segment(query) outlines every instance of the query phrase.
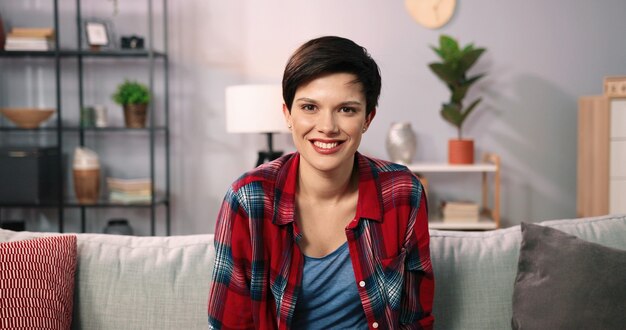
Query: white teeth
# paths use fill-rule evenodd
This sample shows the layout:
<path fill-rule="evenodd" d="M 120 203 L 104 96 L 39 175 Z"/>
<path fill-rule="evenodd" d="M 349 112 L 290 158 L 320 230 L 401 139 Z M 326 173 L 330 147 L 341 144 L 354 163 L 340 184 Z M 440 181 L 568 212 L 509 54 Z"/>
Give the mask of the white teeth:
<path fill-rule="evenodd" d="M 314 144 L 316 146 L 323 149 L 330 149 L 336 147 L 338 144 L 338 142 L 329 143 L 325 143 L 317 141 L 315 141 Z"/>

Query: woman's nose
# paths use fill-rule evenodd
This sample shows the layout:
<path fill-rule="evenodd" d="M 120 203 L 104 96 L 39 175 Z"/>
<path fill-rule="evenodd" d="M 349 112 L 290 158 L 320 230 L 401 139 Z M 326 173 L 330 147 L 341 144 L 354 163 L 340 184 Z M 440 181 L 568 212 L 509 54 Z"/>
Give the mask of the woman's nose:
<path fill-rule="evenodd" d="M 332 111 L 321 111 L 319 119 L 317 125 L 319 131 L 329 135 L 335 134 L 339 132 L 337 123 L 337 119 L 335 115 Z"/>

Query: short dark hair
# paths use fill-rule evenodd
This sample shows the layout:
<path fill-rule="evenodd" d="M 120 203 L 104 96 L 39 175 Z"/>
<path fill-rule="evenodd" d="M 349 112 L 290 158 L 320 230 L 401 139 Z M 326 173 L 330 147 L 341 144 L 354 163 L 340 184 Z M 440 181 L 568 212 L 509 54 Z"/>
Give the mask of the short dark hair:
<path fill-rule="evenodd" d="M 357 77 L 355 81 L 362 84 L 366 100 L 366 114 L 368 115 L 376 108 L 381 89 L 381 78 L 378 66 L 365 48 L 348 39 L 335 36 L 325 36 L 308 41 L 297 49 L 287 63 L 282 80 L 283 96 L 285 102 L 290 112 L 296 92 L 298 87 L 324 74 L 337 73 L 351 73 Z"/>

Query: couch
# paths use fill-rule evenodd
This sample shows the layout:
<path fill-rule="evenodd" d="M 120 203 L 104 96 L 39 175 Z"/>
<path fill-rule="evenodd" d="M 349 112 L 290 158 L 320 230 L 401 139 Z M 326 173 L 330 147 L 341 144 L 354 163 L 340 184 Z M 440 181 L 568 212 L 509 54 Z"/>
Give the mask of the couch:
<path fill-rule="evenodd" d="M 97 234 L 78 234 L 78 254 L 72 329 L 207 329 L 206 306 L 214 257 L 212 235 L 173 236 L 169 237 L 134 237 Z M 511 327 L 513 289 L 517 268 L 521 236 L 519 226 L 485 232 L 431 231 L 431 254 L 436 280 L 434 310 L 436 329 L 506 329 Z M 541 225 L 550 226 L 592 242 L 620 249 L 626 249 L 626 216 L 607 216 L 592 218 L 545 221 Z M 0 230 L 0 242 L 13 241 L 54 234 Z"/>

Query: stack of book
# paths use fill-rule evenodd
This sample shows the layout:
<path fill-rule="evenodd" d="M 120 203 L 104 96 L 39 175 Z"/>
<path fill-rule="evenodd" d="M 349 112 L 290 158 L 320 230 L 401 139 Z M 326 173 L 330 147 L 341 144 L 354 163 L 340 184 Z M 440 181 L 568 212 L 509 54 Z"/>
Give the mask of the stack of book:
<path fill-rule="evenodd" d="M 151 191 L 152 185 L 150 179 L 121 179 L 108 177 L 107 182 L 108 188 L 110 193 L 109 198 L 111 202 L 127 204 L 142 203 L 149 203 L 151 200 Z"/>
<path fill-rule="evenodd" d="M 5 48 L 6 51 L 45 51 L 54 49 L 54 29 L 50 28 L 13 28 L 8 34 L 6 39 Z"/>
<path fill-rule="evenodd" d="M 479 222 L 480 208 L 478 204 L 473 202 L 445 201 L 442 204 L 443 222 Z"/>

